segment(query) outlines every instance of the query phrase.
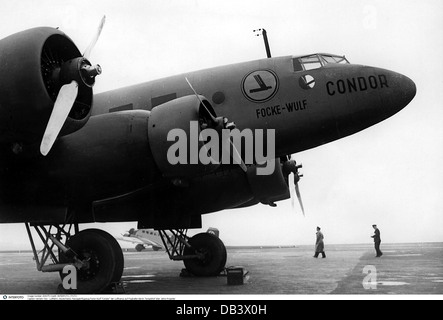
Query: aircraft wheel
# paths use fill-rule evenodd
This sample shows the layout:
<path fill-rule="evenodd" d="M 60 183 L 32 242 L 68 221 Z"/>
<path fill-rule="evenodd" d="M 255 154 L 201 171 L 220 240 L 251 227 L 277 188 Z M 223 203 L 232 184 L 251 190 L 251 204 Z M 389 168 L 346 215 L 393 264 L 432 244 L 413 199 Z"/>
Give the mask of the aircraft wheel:
<path fill-rule="evenodd" d="M 136 250 L 136 251 L 140 252 L 144 250 L 146 248 L 141 244 L 137 244 L 135 248 Z"/>
<path fill-rule="evenodd" d="M 124 265 L 123 253 L 120 246 L 113 236 L 104 231 L 96 229 L 88 229 L 80 232 L 69 239 L 65 245 L 70 248 L 78 255 L 77 258 L 83 261 L 87 261 L 87 265 L 77 271 L 77 290 L 73 291 L 75 293 L 101 293 L 107 289 L 113 282 L 118 282 L 122 276 Z M 73 262 L 72 259 L 68 259 L 63 253 L 60 253 L 60 263 L 68 263 Z M 64 275 L 61 273 L 62 281 Z"/>
<path fill-rule="evenodd" d="M 227 253 L 226 248 L 222 241 L 219 238 L 212 234 L 206 233 L 200 233 L 191 238 L 188 243 L 193 247 L 191 248 L 186 247 L 184 250 L 184 255 L 191 255 L 200 254 L 202 258 L 185 259 L 184 262 L 186 269 L 195 276 L 200 276 L 204 277 L 209 276 L 217 276 L 225 268 L 227 257 Z"/>
<path fill-rule="evenodd" d="M 123 252 L 120 245 L 116 239 L 113 236 L 106 232 L 102 230 L 96 229 L 88 229 L 91 230 L 95 230 L 95 232 L 101 233 L 105 238 L 106 236 L 108 240 L 112 246 L 113 247 L 113 251 L 115 255 L 115 261 L 114 259 L 115 265 L 114 274 L 112 280 L 112 282 L 119 282 L 121 279 L 124 269 L 124 259 Z"/>

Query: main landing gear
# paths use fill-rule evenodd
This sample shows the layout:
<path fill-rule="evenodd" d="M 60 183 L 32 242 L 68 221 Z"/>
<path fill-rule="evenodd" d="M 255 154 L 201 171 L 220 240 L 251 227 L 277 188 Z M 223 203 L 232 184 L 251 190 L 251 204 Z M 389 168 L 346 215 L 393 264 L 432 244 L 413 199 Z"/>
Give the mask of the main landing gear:
<path fill-rule="evenodd" d="M 44 272 L 59 272 L 64 286 L 66 282 L 62 280 L 70 274 L 64 270 L 68 266 L 74 266 L 77 274 L 71 279 L 76 281 L 75 286 L 64 288 L 67 292 L 71 292 L 80 294 L 89 293 L 102 293 L 109 289 L 113 283 L 119 283 L 123 272 L 124 262 L 123 254 L 120 246 L 114 237 L 104 231 L 96 229 L 88 229 L 79 232 L 77 224 L 45 226 L 41 225 L 32 225 L 43 243 L 44 248 L 40 251 L 36 250 L 35 243 L 30 229 L 31 225 L 26 222 L 26 227 L 31 244 L 38 270 Z M 53 264 L 47 264 L 49 258 Z M 58 255 L 54 250 L 58 249 Z"/>
<path fill-rule="evenodd" d="M 111 287 L 118 284 L 122 276 L 124 267 L 124 259 L 122 250 L 115 238 L 106 232 L 98 229 L 88 229 L 79 231 L 78 224 L 52 225 L 48 226 L 42 225 L 37 225 L 26 223 L 26 227 L 31 244 L 38 270 L 44 272 L 59 272 L 65 292 L 78 294 L 99 293 L 109 292 Z M 193 275 L 202 277 L 217 276 L 224 270 L 227 259 L 227 253 L 224 244 L 216 235 L 209 233 L 201 233 L 191 237 L 187 237 L 187 230 L 182 229 L 178 230 L 159 230 L 162 240 L 170 259 L 175 261 L 182 260 L 188 272 Z M 43 245 L 43 249 L 37 252 L 31 228 L 35 229 Z M 66 270 L 67 266 L 70 271 L 75 270 L 75 277 L 65 281 L 70 274 Z M 72 287 L 72 280 L 76 281 Z M 68 283 L 68 288 L 64 287 Z"/>
<path fill-rule="evenodd" d="M 158 230 L 170 259 L 176 261 L 183 260 L 187 271 L 196 276 L 204 277 L 215 276 L 219 275 L 224 270 L 227 259 L 227 253 L 226 248 L 222 241 L 216 236 L 210 233 L 201 233 L 189 238 L 187 235 L 187 230 L 182 229 L 178 230 L 169 230 L 169 234 L 167 230 Z"/>

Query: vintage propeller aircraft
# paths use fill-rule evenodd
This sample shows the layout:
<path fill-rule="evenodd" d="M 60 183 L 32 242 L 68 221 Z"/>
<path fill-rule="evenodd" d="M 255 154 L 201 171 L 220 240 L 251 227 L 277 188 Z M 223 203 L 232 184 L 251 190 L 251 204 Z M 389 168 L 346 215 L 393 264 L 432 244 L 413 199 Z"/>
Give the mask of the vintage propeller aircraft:
<path fill-rule="evenodd" d="M 135 249 L 140 252 L 150 247 L 154 251 L 158 251 L 166 248 L 166 242 L 164 242 L 165 237 L 160 235 L 160 233 L 153 229 L 137 229 L 132 228 L 120 236 L 116 237 L 117 240 L 128 242 L 135 244 Z M 215 228 L 210 228 L 206 231 L 219 237 L 219 230 Z M 173 243 L 174 240 L 172 235 L 168 235 L 168 243 L 171 242 Z"/>
<path fill-rule="evenodd" d="M 120 237 L 116 237 L 117 240 L 129 242 L 135 244 L 135 249 L 140 252 L 144 250 L 149 247 L 156 251 L 163 249 L 162 238 L 158 232 L 153 229 L 137 229 L 132 228 L 126 232 Z"/>
<path fill-rule="evenodd" d="M 103 20 L 89 47 L 82 54 L 70 38 L 57 28 L 40 27 L 16 33 L 0 41 L 0 223 L 25 223 L 39 270 L 60 272 L 67 265 L 74 265 L 78 273 L 77 293 L 100 293 L 121 278 L 124 264 L 122 251 L 114 237 L 99 229 L 79 230 L 79 224 L 95 222 L 115 222 L 138 221 L 138 229 L 149 228 L 159 231 L 171 260 L 183 260 L 188 271 L 197 276 L 217 276 L 225 267 L 227 255 L 223 242 L 211 233 L 203 233 L 188 238 L 187 229 L 201 228 L 201 215 L 223 210 L 251 206 L 261 203 L 275 207 L 275 202 L 290 198 L 289 185 L 294 182 L 298 193 L 299 166 L 289 155 L 349 136 L 390 117 L 408 105 L 416 93 L 415 83 L 404 75 L 380 68 L 351 64 L 345 57 L 331 54 L 316 54 L 270 58 L 192 72 L 93 95 L 92 88 L 102 69 L 88 60 L 103 26 Z M 169 137 L 171 130 L 179 129 L 190 137 L 193 130 L 198 134 L 209 128 L 217 132 L 249 129 L 255 134 L 261 130 L 274 133 L 273 151 L 265 162 L 261 160 L 246 161 L 244 152 L 232 144 L 231 137 L 222 134 L 221 144 L 232 151 L 232 163 L 205 161 L 172 163 L 168 157 L 170 149 L 177 141 Z M 259 169 L 268 165 L 274 166 L 271 174 L 259 174 Z M 43 251 L 36 250 L 36 232 L 43 243 Z M 199 140 L 197 146 L 197 153 L 206 146 Z"/>

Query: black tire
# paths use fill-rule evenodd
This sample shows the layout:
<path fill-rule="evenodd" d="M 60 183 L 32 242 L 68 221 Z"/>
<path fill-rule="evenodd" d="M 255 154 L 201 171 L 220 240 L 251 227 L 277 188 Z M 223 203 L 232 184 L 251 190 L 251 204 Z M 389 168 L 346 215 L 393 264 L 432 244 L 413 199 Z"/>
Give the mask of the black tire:
<path fill-rule="evenodd" d="M 66 246 L 72 249 L 78 256 L 80 260 L 89 258 L 89 267 L 85 269 L 81 269 L 77 271 L 77 289 L 71 292 L 82 294 L 101 293 L 108 289 L 112 282 L 118 282 L 122 276 L 124 265 L 123 253 L 116 239 L 106 232 L 98 229 L 88 229 L 80 232 L 72 237 L 67 241 Z M 70 263 L 74 261 L 68 258 L 62 253 L 60 253 L 60 263 Z M 61 272 L 62 280 L 64 275 Z"/>
<path fill-rule="evenodd" d="M 113 236 L 106 232 L 102 230 L 98 229 L 88 229 L 94 231 L 92 232 L 97 232 L 101 234 L 108 239 L 113 248 L 113 251 L 115 255 L 115 267 L 114 274 L 112 280 L 113 284 L 115 282 L 119 282 L 121 279 L 124 269 L 124 257 L 123 252 L 120 245 L 116 239 Z"/>
<path fill-rule="evenodd" d="M 184 264 L 187 270 L 193 275 L 203 277 L 218 276 L 225 267 L 227 259 L 227 253 L 226 248 L 222 241 L 219 238 L 212 234 L 206 233 L 200 233 L 191 238 L 188 243 L 193 247 L 191 248 L 186 247 L 184 250 L 184 255 L 193 255 L 197 253 L 203 254 L 204 258 L 202 259 L 196 258 L 184 260 Z"/>
<path fill-rule="evenodd" d="M 137 244 L 135 248 L 136 250 L 136 251 L 140 252 L 144 250 L 145 249 L 144 245 L 140 244 Z"/>

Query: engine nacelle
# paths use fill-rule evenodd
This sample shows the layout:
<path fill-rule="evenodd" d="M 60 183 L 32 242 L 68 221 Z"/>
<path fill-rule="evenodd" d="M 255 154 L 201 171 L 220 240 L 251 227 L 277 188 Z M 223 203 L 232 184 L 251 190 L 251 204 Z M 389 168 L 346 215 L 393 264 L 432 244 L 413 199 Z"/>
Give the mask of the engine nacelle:
<path fill-rule="evenodd" d="M 81 53 L 69 37 L 57 29 L 46 27 L 40 27 L 17 33 L 0 40 L 0 131 L 1 143 L 16 143 L 25 145 L 40 142 L 47 124 L 60 88 L 65 84 L 58 76 L 63 64 L 73 59 L 81 57 Z M 60 134 L 65 135 L 77 131 L 85 125 L 90 115 L 92 103 L 92 90 L 90 86 L 80 85 L 76 101 Z"/>
<path fill-rule="evenodd" d="M 216 170 L 220 164 L 211 162 L 207 164 L 202 163 L 199 156 L 200 151 L 205 152 L 204 141 L 199 141 L 200 134 L 210 121 L 211 115 L 215 117 L 215 113 L 210 104 L 204 97 L 200 96 L 191 95 L 176 99 L 153 108 L 148 122 L 148 132 L 149 142 L 155 162 L 162 173 L 164 177 L 179 178 L 188 178 L 203 175 Z M 177 162 L 177 153 L 181 153 L 180 157 L 185 160 Z"/>
<path fill-rule="evenodd" d="M 257 174 L 257 167 L 263 166 L 264 168 L 265 165 L 256 165 L 248 167 L 247 175 L 249 184 L 255 200 L 260 202 L 264 204 L 273 204 L 274 201 L 278 201 L 283 200 L 290 198 L 290 194 L 287 181 L 282 170 L 282 166 L 279 159 L 274 159 L 273 162 L 274 166 L 274 170 L 272 174 L 268 175 L 261 175 Z M 266 165 L 271 165 L 268 162 Z"/>

